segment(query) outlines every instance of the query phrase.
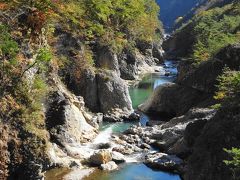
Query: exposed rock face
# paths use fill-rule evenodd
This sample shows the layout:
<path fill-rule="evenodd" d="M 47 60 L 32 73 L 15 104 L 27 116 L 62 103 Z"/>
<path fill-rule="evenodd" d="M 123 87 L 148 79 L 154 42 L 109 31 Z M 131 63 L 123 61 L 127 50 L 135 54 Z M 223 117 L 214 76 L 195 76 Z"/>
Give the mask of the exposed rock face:
<path fill-rule="evenodd" d="M 222 180 L 229 179 L 233 179 L 231 170 L 222 161 L 230 158 L 229 157 L 226 152 L 223 151 L 223 148 L 231 149 L 233 147 L 239 147 L 240 145 L 239 140 L 240 136 L 240 132 L 239 130 L 240 126 L 240 122 L 239 107 L 234 107 L 226 107 L 218 112 L 211 120 L 206 123 L 200 134 L 196 139 L 193 147 L 193 151 L 192 155 L 190 155 L 184 176 L 184 179 L 189 180 L 193 179 L 200 180 L 205 179 L 209 180 L 216 179 Z"/>
<path fill-rule="evenodd" d="M 98 90 L 97 86 L 96 73 L 91 69 L 84 69 L 82 73 L 82 75 L 79 81 L 74 83 L 72 88 L 76 94 L 84 97 L 85 104 L 90 110 L 94 112 L 98 112 L 99 111 L 98 96 Z"/>
<path fill-rule="evenodd" d="M 216 90 L 217 78 L 222 72 L 224 65 L 221 61 L 217 60 L 211 60 L 201 64 L 197 69 L 188 71 L 188 73 L 184 74 L 185 75 L 180 74 L 178 80 L 179 84 L 196 89 L 200 91 L 208 93 L 212 93 Z"/>
<path fill-rule="evenodd" d="M 239 44 L 235 45 L 231 45 L 223 49 L 218 53 L 214 59 L 204 62 L 196 68 L 192 66 L 187 62 L 181 62 L 179 69 L 179 73 L 177 81 L 177 85 L 172 83 L 163 85 L 157 88 L 147 102 L 138 107 L 145 112 L 151 112 L 165 114 L 172 116 L 181 115 L 187 112 L 190 108 L 195 107 L 205 107 L 211 105 L 215 103 L 214 99 L 212 98 L 215 91 L 216 90 L 217 78 L 222 72 L 224 67 L 228 67 L 233 70 L 238 70 L 240 66 L 240 45 Z"/>
<path fill-rule="evenodd" d="M 240 62 L 240 44 L 233 44 L 235 45 L 230 45 L 221 50 L 216 56 L 216 59 L 218 59 L 222 61 L 223 61 L 224 65 L 227 65 L 230 69 L 235 70 L 239 70 Z"/>
<path fill-rule="evenodd" d="M 47 114 L 47 122 L 46 120 L 47 127 L 53 137 L 57 139 L 54 140 L 62 144 L 68 143 L 72 143 L 76 142 L 79 143 L 90 140 L 96 136 L 96 129 L 89 124 L 87 122 L 83 114 L 84 108 L 84 101 L 79 96 L 78 98 L 69 92 L 65 88 L 63 84 L 59 81 L 57 81 L 57 91 L 53 92 L 50 98 L 49 107 Z"/>
<path fill-rule="evenodd" d="M 143 112 L 152 113 L 157 113 L 165 115 L 172 116 L 181 115 L 185 113 L 192 107 L 197 104 L 200 100 L 204 100 L 208 96 L 203 96 L 203 93 L 192 88 L 190 88 L 176 84 L 172 83 L 168 83 L 161 86 L 156 89 L 151 97 L 143 104 L 139 106 L 139 109 L 143 111 Z"/>
<path fill-rule="evenodd" d="M 129 116 L 133 111 L 127 85 L 123 80 L 133 80 L 137 78 L 139 74 L 153 69 L 151 66 L 162 61 L 162 53 L 161 46 L 156 44 L 139 42 L 138 49 L 130 50 L 124 49 L 121 53 L 117 54 L 115 52 L 111 51 L 109 47 L 102 47 L 95 44 L 93 46 L 96 67 L 81 69 L 79 77 L 74 77 L 74 74 L 69 73 L 70 77 L 66 77 L 66 79 L 71 79 L 67 83 L 69 88 L 74 91 L 76 95 L 84 97 L 87 106 L 91 111 L 104 113 L 104 119 L 108 121 L 121 121 L 124 119 L 129 119 Z M 75 53 L 79 54 L 79 51 L 84 52 L 84 49 L 75 38 L 70 38 L 74 43 L 72 48 L 70 43 L 66 43 L 67 48 L 59 47 L 59 51 L 64 55 L 69 54 L 71 49 L 76 49 Z M 64 32 L 59 41 L 62 43 L 62 39 L 69 37 Z M 73 60 L 77 55 L 73 55 Z M 77 58 L 75 61 L 79 61 Z"/>
<path fill-rule="evenodd" d="M 164 52 L 160 44 L 153 43 L 155 44 L 153 44 L 152 55 L 152 56 L 160 61 L 157 63 L 162 63 L 164 60 L 163 56 L 164 58 Z"/>
<path fill-rule="evenodd" d="M 100 107 L 100 111 L 110 118 L 115 118 L 117 119 L 123 117 L 124 115 L 128 116 L 133 112 L 131 100 L 129 95 L 128 88 L 126 84 L 121 78 L 111 71 L 103 71 L 98 74 L 97 73 L 98 91 L 99 103 Z"/>
<path fill-rule="evenodd" d="M 139 59 L 137 58 L 135 53 L 130 51 L 130 50 L 125 49 L 119 56 L 118 61 L 119 59 L 119 64 L 121 76 L 121 78 L 128 80 L 132 80 L 136 79 L 136 77 L 138 73 L 138 61 Z"/>
<path fill-rule="evenodd" d="M 189 87 L 208 93 L 214 93 L 216 90 L 217 78 L 222 72 L 224 67 L 228 67 L 232 70 L 239 70 L 240 62 L 240 45 L 238 44 L 236 45 L 230 45 L 219 52 L 214 59 L 204 62 L 199 65 L 199 67 L 195 68 L 190 65 L 186 62 L 180 63 L 179 69 L 179 73 L 177 81 L 180 84 Z"/>
<path fill-rule="evenodd" d="M 112 70 L 115 71 L 119 76 L 120 74 L 118 60 L 117 54 L 113 52 L 108 48 L 106 47 L 102 47 L 104 48 L 99 49 L 97 53 L 98 55 L 96 60 L 97 66 L 103 69 L 110 70 Z"/>
<path fill-rule="evenodd" d="M 99 151 L 94 153 L 90 158 L 90 160 L 89 158 L 91 164 L 99 166 L 102 164 L 105 164 L 111 161 L 112 160 L 112 156 L 110 151 L 108 150 L 99 150 Z"/>
<path fill-rule="evenodd" d="M 132 114 L 133 111 L 127 85 L 125 81 L 121 79 L 119 75 L 115 71 L 109 70 L 100 70 L 96 73 L 90 70 L 84 70 L 82 79 L 76 84 L 75 92 L 79 95 L 83 96 L 88 99 L 86 99 L 86 106 L 94 112 L 103 112 L 105 121 L 107 119 L 110 121 L 121 121 L 125 118 Z M 83 91 L 80 90 L 83 89 Z"/>

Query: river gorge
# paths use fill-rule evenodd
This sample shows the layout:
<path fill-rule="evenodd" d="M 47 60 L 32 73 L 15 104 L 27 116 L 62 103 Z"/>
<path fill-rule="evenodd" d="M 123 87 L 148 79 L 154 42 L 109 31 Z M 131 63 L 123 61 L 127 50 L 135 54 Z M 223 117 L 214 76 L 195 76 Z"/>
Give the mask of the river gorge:
<path fill-rule="evenodd" d="M 119 165 L 118 169 L 111 172 L 106 172 L 101 170 L 95 169 L 89 169 L 77 170 L 73 171 L 66 169 L 53 169 L 46 173 L 46 180 L 50 180 L 53 178 L 66 179 L 70 179 L 76 177 L 80 174 L 86 173 L 85 177 L 81 177 L 85 180 L 92 180 L 96 179 L 101 180 L 112 180 L 110 179 L 119 180 L 133 180 L 146 179 L 157 180 L 161 179 L 168 180 L 176 180 L 180 179 L 179 175 L 152 169 L 147 166 L 142 162 L 144 158 L 144 153 L 136 153 L 124 157 L 126 161 L 125 163 Z M 149 73 L 143 74 L 141 80 L 137 82 L 131 82 L 131 85 L 129 85 L 129 91 L 132 102 L 133 108 L 137 111 L 137 107 L 141 104 L 145 102 L 156 88 L 160 85 L 165 83 L 172 82 L 176 79 L 177 73 L 177 61 L 166 60 L 163 65 L 155 66 L 156 72 Z M 113 143 L 111 139 L 111 135 L 119 135 L 125 131 L 133 125 L 138 125 L 145 126 L 149 123 L 156 123 L 164 119 L 160 116 L 156 116 L 149 114 L 148 115 L 142 112 L 137 112 L 141 115 L 139 121 L 132 121 L 130 120 L 126 122 L 113 123 L 103 122 L 100 125 L 100 132 L 90 145 L 85 145 L 89 148 L 93 148 L 100 144 L 107 143 Z M 152 152 L 155 152 L 154 148 L 150 148 Z"/>
<path fill-rule="evenodd" d="M 16 1 L 2 0 L 0 6 L 0 180 L 7 180 L 160 180 L 235 180 L 240 178 L 240 130 L 240 91 L 240 0 L 63 0 L 20 0 Z"/>

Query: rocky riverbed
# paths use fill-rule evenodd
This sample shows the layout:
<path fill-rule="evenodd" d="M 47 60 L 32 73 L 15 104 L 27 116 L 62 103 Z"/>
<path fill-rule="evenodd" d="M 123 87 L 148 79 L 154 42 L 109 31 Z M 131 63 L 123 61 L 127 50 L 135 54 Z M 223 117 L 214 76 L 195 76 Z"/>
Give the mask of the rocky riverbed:
<path fill-rule="evenodd" d="M 121 172 L 122 169 L 130 163 L 140 163 L 145 163 L 149 167 L 156 169 L 155 165 L 159 163 L 159 175 L 163 175 L 162 170 L 172 172 L 177 172 L 175 166 L 180 166 L 182 161 L 176 157 L 162 153 L 158 153 L 154 147 L 154 142 L 157 140 L 149 136 L 152 134 L 151 130 L 156 133 L 158 131 L 156 127 L 144 127 L 139 124 L 145 124 L 150 119 L 144 114 L 140 114 L 139 117 L 141 123 L 136 122 L 116 123 L 110 124 L 97 135 L 93 142 L 89 142 L 81 143 L 81 146 L 75 144 L 68 148 L 73 156 L 77 158 L 81 157 L 80 163 L 76 164 L 78 168 L 83 169 L 91 167 L 96 167 L 105 171 Z M 173 80 L 176 73 L 175 64 L 169 63 L 167 62 L 165 66 L 159 66 L 151 69 L 151 76 L 147 75 L 148 79 L 147 81 L 143 80 L 131 87 L 147 93 L 145 99 L 135 101 L 132 95 L 132 102 L 138 105 L 146 100 L 146 99 L 157 86 L 163 84 L 169 80 Z M 47 178 L 51 176 L 51 171 L 47 173 Z M 125 131 L 127 125 L 129 128 Z M 147 90 L 151 88 L 151 92 Z M 119 126 L 121 129 L 115 128 Z M 167 76 L 165 72 L 169 73 Z M 59 171 L 63 171 L 60 168 Z"/>

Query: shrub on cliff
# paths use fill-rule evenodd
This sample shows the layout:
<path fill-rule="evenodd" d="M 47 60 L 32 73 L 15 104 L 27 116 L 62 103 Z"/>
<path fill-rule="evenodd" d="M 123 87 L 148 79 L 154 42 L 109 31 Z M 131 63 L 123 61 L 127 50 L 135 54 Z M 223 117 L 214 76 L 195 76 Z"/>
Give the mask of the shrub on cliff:
<path fill-rule="evenodd" d="M 11 36 L 11 31 L 5 26 L 0 24 L 0 70 L 0 121 L 10 125 L 17 129 L 22 137 L 26 136 L 27 133 L 32 135 L 21 140 L 28 145 L 29 149 L 27 149 L 37 155 L 43 154 L 46 147 L 45 141 L 47 137 L 47 134 L 44 129 L 45 125 L 44 118 L 44 114 L 42 104 L 47 88 L 45 81 L 43 80 L 46 73 L 47 67 L 51 57 L 49 50 L 42 48 L 36 52 L 36 58 L 34 62 L 30 62 L 25 59 L 22 50 L 19 45 Z M 32 80 L 30 82 L 31 77 L 28 77 L 28 72 L 33 68 L 38 70 Z"/>
<path fill-rule="evenodd" d="M 219 84 L 218 86 L 218 90 L 215 97 L 217 99 L 224 100 L 230 103 L 237 102 L 239 101 L 240 97 L 240 71 L 233 71 L 228 68 L 225 68 L 223 73 L 222 75 L 218 77 Z"/>
<path fill-rule="evenodd" d="M 193 17 L 190 21 L 175 32 L 175 37 L 177 40 L 177 48 L 180 48 L 181 55 L 186 57 L 192 59 L 193 63 L 198 64 L 213 57 L 219 50 L 226 46 L 230 44 L 234 44 L 240 41 L 240 3 L 236 1 L 235 3 L 231 3 L 220 8 L 215 8 L 205 11 L 203 11 Z M 179 42 L 179 40 L 184 40 L 184 42 Z M 182 53 L 182 48 L 184 50 Z"/>
<path fill-rule="evenodd" d="M 240 149 L 236 148 L 233 148 L 229 150 L 225 149 L 224 150 L 232 157 L 231 160 L 224 160 L 224 163 L 230 167 L 232 171 L 233 175 L 232 173 L 234 179 L 237 179 L 235 180 L 239 179 L 240 171 Z"/>

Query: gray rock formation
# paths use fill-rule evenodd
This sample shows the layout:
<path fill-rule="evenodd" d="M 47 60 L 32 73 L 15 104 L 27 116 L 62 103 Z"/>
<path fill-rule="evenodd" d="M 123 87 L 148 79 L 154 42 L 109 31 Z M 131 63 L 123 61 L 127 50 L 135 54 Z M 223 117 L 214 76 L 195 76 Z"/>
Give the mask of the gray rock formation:
<path fill-rule="evenodd" d="M 136 53 L 129 50 L 124 50 L 119 56 L 118 58 L 120 71 L 121 75 L 121 78 L 128 80 L 132 80 L 136 79 L 136 77 L 138 73 L 138 68 L 139 58 L 137 58 Z"/>
<path fill-rule="evenodd" d="M 125 161 L 124 155 L 118 152 L 114 151 L 112 153 L 112 159 L 115 163 L 119 164 L 120 163 L 124 163 Z"/>
<path fill-rule="evenodd" d="M 173 117 L 177 115 L 181 115 L 185 113 L 192 107 L 198 103 L 200 101 L 208 97 L 208 96 L 204 97 L 202 93 L 192 88 L 190 88 L 173 83 L 167 83 L 157 88 L 151 96 L 146 102 L 139 106 L 139 109 L 144 112 L 151 113 L 158 113 L 164 115 L 171 116 Z"/>
<path fill-rule="evenodd" d="M 80 81 L 76 85 L 74 90 L 76 94 L 80 95 L 86 98 L 85 101 L 88 108 L 94 112 L 101 112 L 104 114 L 105 120 L 107 119 L 110 121 L 121 121 L 126 118 L 133 113 L 132 105 L 127 86 L 126 82 L 120 78 L 116 71 L 108 70 L 99 70 L 95 72 L 89 69 L 90 70 L 84 70 L 83 75 Z"/>
<path fill-rule="evenodd" d="M 96 63 L 97 67 L 101 68 L 102 69 L 115 71 L 119 76 L 120 74 L 118 61 L 118 57 L 117 54 L 113 52 L 107 47 L 102 47 L 104 48 L 100 48 L 97 52 L 97 56 Z"/>
<path fill-rule="evenodd" d="M 112 171 L 117 169 L 118 167 L 118 165 L 113 161 L 111 161 L 105 164 L 101 164 L 100 169 L 101 169 L 105 171 Z"/>
<path fill-rule="evenodd" d="M 99 101 L 100 111 L 104 113 L 106 118 L 107 117 L 114 119 L 112 120 L 117 119 L 126 116 L 126 117 L 130 115 L 133 111 L 132 107 L 132 103 L 129 95 L 128 88 L 125 82 L 115 73 L 111 71 L 102 71 L 97 74 L 98 95 Z"/>
<path fill-rule="evenodd" d="M 168 171 L 176 171 L 180 169 L 183 162 L 181 159 L 174 155 L 170 155 L 163 153 L 154 153 L 152 154 L 148 154 L 145 158 L 145 164 L 150 167 L 154 169 L 156 169 Z"/>
<path fill-rule="evenodd" d="M 222 180 L 228 179 L 231 180 L 233 179 L 231 168 L 222 162 L 225 160 L 231 159 L 227 153 L 222 148 L 230 149 L 233 147 L 239 147 L 240 145 L 239 141 L 240 135 L 240 122 L 239 107 L 235 106 L 228 105 L 220 110 L 213 118 L 205 124 L 200 133 L 198 134 L 199 130 L 195 131 L 198 127 L 188 127 L 192 129 L 187 131 L 186 134 L 190 133 L 187 138 L 188 142 L 190 137 L 191 143 L 192 141 L 191 137 L 195 136 L 195 140 L 194 144 L 192 148 L 192 154 L 190 154 L 185 170 L 184 179 L 189 180 L 193 179 L 198 180 L 206 179 L 207 180 L 217 179 Z M 236 177 L 239 177 L 239 174 L 235 174 Z M 196 134 L 200 135 L 196 137 Z M 202 126 L 199 122 L 197 123 Z"/>
<path fill-rule="evenodd" d="M 49 107 L 47 111 L 47 121 L 46 119 L 47 128 L 55 142 L 62 145 L 69 143 L 79 143 L 91 140 L 93 138 L 96 136 L 96 129 L 87 122 L 85 116 L 84 118 L 84 113 L 87 114 L 87 112 L 84 112 L 84 102 L 81 97 L 77 97 L 69 92 L 61 82 L 58 79 L 56 82 L 56 90 L 54 90 L 49 98 Z"/>
<path fill-rule="evenodd" d="M 99 150 L 99 151 L 94 153 L 90 158 L 89 160 L 91 164 L 99 166 L 102 164 L 105 164 L 111 161 L 112 160 L 112 156 L 110 151 L 108 150 Z"/>
<path fill-rule="evenodd" d="M 158 44 L 154 43 L 153 46 L 152 52 L 152 56 L 157 59 L 158 59 L 158 63 L 163 63 L 164 60 L 163 56 L 164 58 L 164 52 L 160 44 Z"/>

